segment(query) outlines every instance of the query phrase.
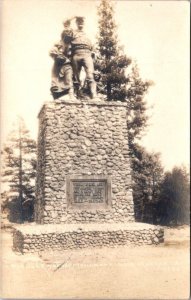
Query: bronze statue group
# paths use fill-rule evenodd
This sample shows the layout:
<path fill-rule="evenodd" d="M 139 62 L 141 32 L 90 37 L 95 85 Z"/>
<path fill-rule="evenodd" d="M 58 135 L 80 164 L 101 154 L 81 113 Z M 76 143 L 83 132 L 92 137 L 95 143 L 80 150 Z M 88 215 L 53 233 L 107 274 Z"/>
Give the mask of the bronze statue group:
<path fill-rule="evenodd" d="M 63 22 L 64 29 L 61 35 L 61 40 L 57 43 L 53 47 L 50 52 L 50 56 L 54 59 L 54 64 L 52 69 L 52 73 L 51 92 L 54 99 L 63 99 L 63 95 L 68 95 L 70 99 L 82 98 L 85 92 L 91 99 L 95 99 L 97 97 L 95 76 L 94 65 L 93 58 L 94 60 L 94 54 L 92 45 L 89 39 L 83 31 L 84 27 L 84 17 L 74 17 Z M 80 75 L 82 68 L 85 70 L 86 76 L 83 86 L 80 79 Z M 76 29 L 71 28 L 71 21 L 75 19 Z"/>

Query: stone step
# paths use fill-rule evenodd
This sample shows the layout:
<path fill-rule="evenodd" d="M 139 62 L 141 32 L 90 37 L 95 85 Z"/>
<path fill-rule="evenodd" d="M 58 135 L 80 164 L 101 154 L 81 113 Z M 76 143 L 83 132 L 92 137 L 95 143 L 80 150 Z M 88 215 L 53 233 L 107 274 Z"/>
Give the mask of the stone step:
<path fill-rule="evenodd" d="M 68 249 L 88 248 L 97 247 L 105 247 L 103 246 L 113 247 L 119 245 L 150 245 L 154 244 L 156 245 L 163 242 L 164 230 L 158 226 L 142 223 L 112 223 L 74 224 L 54 225 L 56 224 L 40 225 L 36 224 L 32 225 L 25 224 L 16 226 L 13 235 L 13 246 L 14 250 L 23 253 L 38 252 L 49 249 L 63 250 Z"/>

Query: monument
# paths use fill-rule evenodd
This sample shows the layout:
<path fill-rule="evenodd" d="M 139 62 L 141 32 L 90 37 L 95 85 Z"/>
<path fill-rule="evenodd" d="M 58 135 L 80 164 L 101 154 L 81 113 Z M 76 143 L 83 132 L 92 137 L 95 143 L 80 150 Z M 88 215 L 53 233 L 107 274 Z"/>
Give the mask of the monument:
<path fill-rule="evenodd" d="M 96 85 L 93 77 L 93 69 L 89 46 L 83 32 L 81 32 L 82 27 L 78 26 L 77 33 L 69 28 L 70 21 L 66 20 L 62 35 L 61 48 L 61 65 L 58 74 L 65 72 L 65 62 L 69 67 L 69 80 L 73 70 L 74 80 L 72 85 L 70 79 L 69 86 L 65 89 L 65 79 L 63 76 L 64 88 L 61 92 L 55 88 L 52 93 L 55 100 L 44 104 L 39 114 L 38 159 L 36 189 L 35 216 L 36 225 L 18 226 L 14 231 L 14 248 L 22 253 L 42 251 L 46 249 L 66 249 L 124 245 L 133 244 L 137 245 L 148 244 L 157 244 L 163 241 L 163 230 L 155 225 L 136 223 L 134 217 L 134 208 L 132 192 L 131 171 L 128 144 L 127 117 L 127 107 L 125 103 L 98 99 L 96 93 Z M 90 92 L 88 98 L 83 99 L 79 96 L 80 84 L 80 71 L 83 66 L 85 70 Z M 78 25 L 83 23 L 81 18 L 77 17 Z M 62 60 L 65 55 L 71 52 L 72 54 Z M 63 92 L 67 91 L 63 100 Z M 56 51 L 56 60 L 58 55 Z"/>
<path fill-rule="evenodd" d="M 131 185 L 131 172 L 128 154 L 128 145 L 126 119 L 126 105 L 121 103 L 100 101 L 91 101 L 76 102 L 72 101 L 58 101 L 44 105 L 39 115 L 40 123 L 39 142 L 38 140 L 39 150 L 37 184 L 36 221 L 43 224 L 51 223 L 96 222 L 115 222 L 126 221 L 130 222 L 134 221 L 134 212 Z"/>

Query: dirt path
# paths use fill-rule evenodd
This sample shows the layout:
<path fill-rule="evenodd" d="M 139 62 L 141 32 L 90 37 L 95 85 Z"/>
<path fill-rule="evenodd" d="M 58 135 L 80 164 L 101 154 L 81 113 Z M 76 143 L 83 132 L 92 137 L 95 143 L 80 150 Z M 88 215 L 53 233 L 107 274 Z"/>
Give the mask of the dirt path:
<path fill-rule="evenodd" d="M 38 255 L 18 255 L 11 251 L 12 238 L 9 233 L 3 233 L 2 298 L 47 298 L 52 299 L 57 298 L 74 298 L 89 299 L 94 298 L 117 299 L 189 299 L 189 250 L 188 245 L 189 233 L 189 229 L 186 227 L 179 230 L 173 229 L 166 229 L 166 243 L 160 246 L 134 247 L 126 247 L 94 249 L 45 253 L 42 253 L 40 258 Z"/>

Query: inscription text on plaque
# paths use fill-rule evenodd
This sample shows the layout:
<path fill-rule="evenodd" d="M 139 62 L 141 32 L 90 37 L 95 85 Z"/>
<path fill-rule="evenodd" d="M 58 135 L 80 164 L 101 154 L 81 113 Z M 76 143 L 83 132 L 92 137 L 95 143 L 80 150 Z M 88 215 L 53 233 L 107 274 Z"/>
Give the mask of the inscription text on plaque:
<path fill-rule="evenodd" d="M 106 208 L 108 205 L 110 201 L 111 195 L 111 186 L 109 178 L 104 177 L 100 175 L 101 179 L 97 176 L 86 176 L 80 177 L 74 176 L 67 179 L 67 193 L 68 203 L 70 207 L 83 208 Z"/>
<path fill-rule="evenodd" d="M 73 181 L 73 187 L 74 203 L 86 203 L 84 202 L 93 203 L 104 203 L 105 199 L 106 187 L 106 182 L 104 181 L 99 181 L 95 182 L 91 181 Z"/>

